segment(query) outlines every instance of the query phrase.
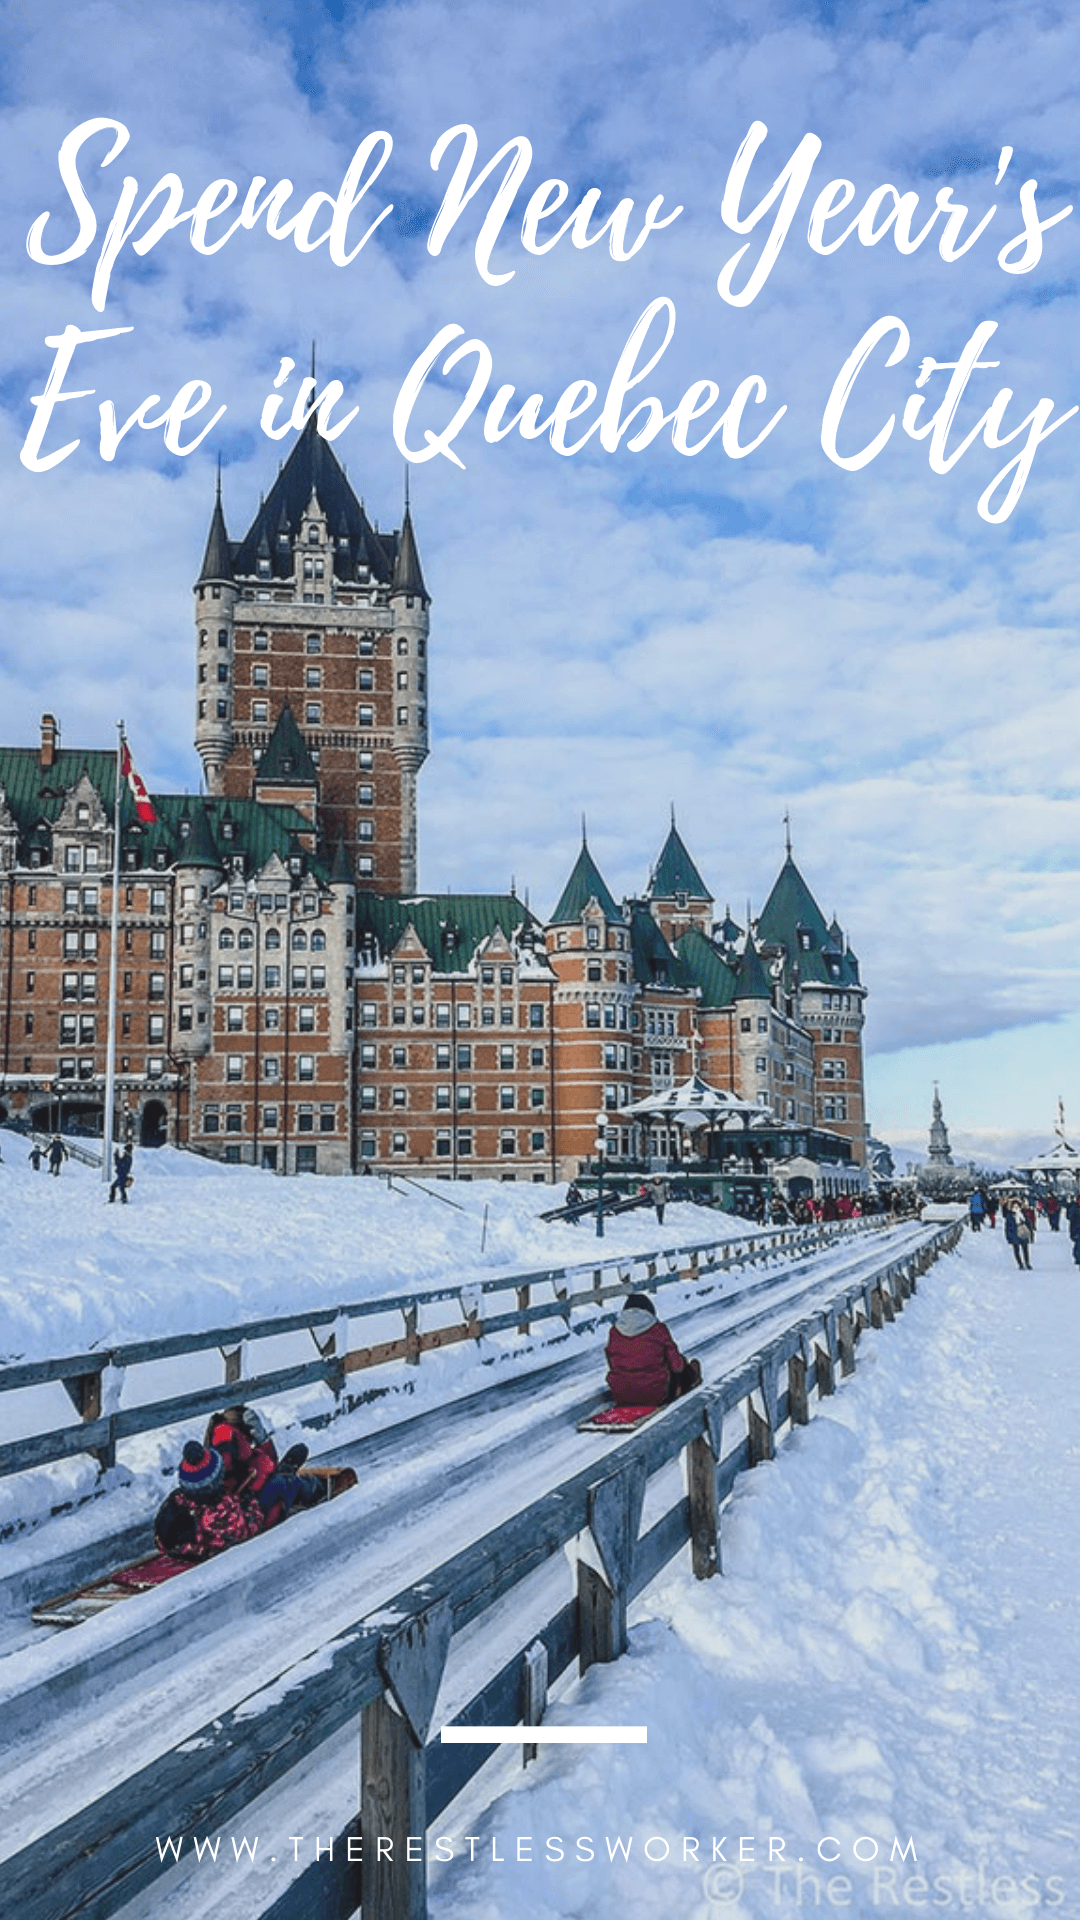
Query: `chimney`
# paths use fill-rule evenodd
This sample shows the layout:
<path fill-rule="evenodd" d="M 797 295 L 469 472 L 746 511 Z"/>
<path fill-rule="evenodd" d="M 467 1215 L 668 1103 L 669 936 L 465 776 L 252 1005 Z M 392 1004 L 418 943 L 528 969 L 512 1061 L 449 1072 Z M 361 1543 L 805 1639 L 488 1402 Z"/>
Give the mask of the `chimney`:
<path fill-rule="evenodd" d="M 41 720 L 41 741 L 40 762 L 43 769 L 51 768 L 54 763 L 59 742 L 59 726 L 54 716 L 49 713 L 44 713 Z"/>

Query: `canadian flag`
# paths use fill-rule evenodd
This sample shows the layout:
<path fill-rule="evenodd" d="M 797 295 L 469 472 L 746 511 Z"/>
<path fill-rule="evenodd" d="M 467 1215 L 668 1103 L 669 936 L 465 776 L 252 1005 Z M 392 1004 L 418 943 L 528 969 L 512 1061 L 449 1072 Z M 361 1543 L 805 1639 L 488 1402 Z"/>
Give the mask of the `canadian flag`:
<path fill-rule="evenodd" d="M 139 820 L 147 824 L 156 822 L 157 817 L 144 782 L 134 766 L 126 740 L 121 741 L 121 754 L 120 769 L 121 775 L 126 781 L 133 797 L 136 814 Z"/>

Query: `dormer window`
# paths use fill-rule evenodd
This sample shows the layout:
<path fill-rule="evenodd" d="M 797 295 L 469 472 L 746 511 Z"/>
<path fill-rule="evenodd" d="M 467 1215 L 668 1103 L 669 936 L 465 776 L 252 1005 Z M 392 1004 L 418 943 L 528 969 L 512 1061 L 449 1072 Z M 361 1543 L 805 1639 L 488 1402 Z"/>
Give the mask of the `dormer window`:
<path fill-rule="evenodd" d="M 76 811 L 76 818 L 78 826 L 88 826 L 90 816 L 88 803 L 78 803 Z"/>
<path fill-rule="evenodd" d="M 222 838 L 226 841 L 230 841 L 234 838 L 235 832 L 235 824 L 231 821 L 226 821 L 222 823 L 221 830 Z"/>
<path fill-rule="evenodd" d="M 262 556 L 257 560 L 257 574 L 259 578 L 266 579 L 270 577 L 271 568 L 269 557 Z"/>
<path fill-rule="evenodd" d="M 811 949 L 811 935 L 809 930 L 805 929 L 800 929 L 798 933 L 798 943 L 801 950 L 808 951 Z"/>
<path fill-rule="evenodd" d="M 191 829 L 191 823 L 189 819 L 185 818 L 179 822 L 179 832 L 181 840 L 186 840 L 190 837 Z"/>
<path fill-rule="evenodd" d="M 308 545 L 317 546 L 320 542 L 320 533 L 317 525 L 309 525 L 308 530 Z"/>

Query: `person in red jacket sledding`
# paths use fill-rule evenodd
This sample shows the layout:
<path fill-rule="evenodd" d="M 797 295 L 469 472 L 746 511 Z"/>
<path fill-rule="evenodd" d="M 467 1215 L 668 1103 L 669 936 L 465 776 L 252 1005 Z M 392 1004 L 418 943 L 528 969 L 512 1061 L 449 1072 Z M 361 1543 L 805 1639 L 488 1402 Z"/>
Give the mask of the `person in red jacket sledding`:
<path fill-rule="evenodd" d="M 296 1508 L 317 1504 L 326 1496 L 323 1484 L 315 1479 L 297 1478 L 297 1471 L 308 1458 L 308 1448 L 300 1442 L 290 1449 L 279 1463 L 276 1445 L 257 1411 L 239 1404 L 212 1415 L 206 1429 L 205 1444 L 221 1453 L 224 1465 L 224 1488 L 247 1502 L 254 1498 L 263 1514 L 265 1527 L 275 1526 Z"/>
<path fill-rule="evenodd" d="M 617 1406 L 661 1406 L 689 1392 L 701 1382 L 701 1365 L 697 1360 L 688 1360 L 679 1350 L 666 1324 L 657 1318 L 654 1306 L 646 1294 L 630 1293 L 609 1334 L 606 1350 L 608 1364 L 607 1383 Z"/>

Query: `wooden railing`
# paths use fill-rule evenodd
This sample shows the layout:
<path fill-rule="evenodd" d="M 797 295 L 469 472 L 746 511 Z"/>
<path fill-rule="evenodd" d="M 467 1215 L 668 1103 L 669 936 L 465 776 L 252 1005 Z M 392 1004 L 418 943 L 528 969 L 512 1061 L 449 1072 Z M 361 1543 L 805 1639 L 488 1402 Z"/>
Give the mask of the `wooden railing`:
<path fill-rule="evenodd" d="M 659 1276 L 692 1282 L 705 1274 L 810 1250 L 838 1238 L 886 1224 L 871 1219 L 824 1228 L 760 1229 L 747 1238 L 697 1243 L 673 1249 L 441 1286 L 388 1297 L 348 1302 L 181 1335 L 131 1342 L 59 1357 L 0 1365 L 0 1393 L 22 1392 L 59 1382 L 74 1406 L 79 1420 L 0 1445 L 0 1477 L 82 1454 L 94 1456 L 102 1470 L 115 1466 L 119 1441 L 208 1415 L 226 1401 L 240 1403 L 326 1385 L 341 1410 L 369 1395 L 347 1393 L 349 1377 L 396 1362 L 418 1364 L 424 1353 L 511 1330 L 526 1335 L 552 1318 L 567 1321 L 575 1309 L 599 1303 Z M 138 1367 L 193 1354 L 221 1355 L 218 1382 L 180 1394 L 121 1405 L 128 1384 L 136 1395 Z M 290 1334 L 308 1335 L 317 1357 L 263 1372 L 252 1365 L 254 1345 Z M 366 1345 L 353 1345 L 354 1325 L 382 1318 L 401 1319 L 401 1333 Z M 497 1295 L 514 1295 L 512 1308 L 491 1312 L 484 1308 Z M 446 1308 L 457 1308 L 460 1317 L 446 1317 Z"/>
<path fill-rule="evenodd" d="M 445 1745 L 431 1737 L 435 1704 L 452 1639 L 581 1537 L 592 1542 L 577 1558 L 576 1592 L 490 1677 L 457 1716 L 455 1725 L 522 1725 L 522 1744 L 543 1713 L 545 1688 L 577 1659 L 581 1668 L 618 1658 L 626 1646 L 627 1604 L 688 1541 L 696 1577 L 718 1573 L 721 1508 L 739 1473 L 772 1456 L 782 1429 L 807 1422 L 811 1399 L 833 1394 L 838 1378 L 854 1371 L 859 1336 L 896 1318 L 929 1264 L 957 1243 L 961 1227 L 913 1230 L 914 1244 L 846 1284 L 723 1376 L 665 1410 L 657 1420 L 395 1595 L 370 1602 L 312 1657 L 291 1666 L 268 1638 L 258 1689 L 45 1833 L 0 1865 L 8 1909 L 22 1920 L 106 1920 L 169 1869 L 157 1845 L 162 1833 L 213 1835 L 359 1717 L 360 1808 L 344 1813 L 330 1856 L 308 1864 L 261 1911 L 261 1920 L 346 1920 L 363 1905 L 363 1920 L 424 1920 L 427 1874 L 415 1836 L 422 1836 L 490 1756 L 490 1745 Z M 638 1536 L 647 1482 L 681 1452 L 686 1455 L 687 1495 Z M 8 1723 L 34 1725 L 32 1687 Z M 8 1772 L 20 1765 L 18 1744 L 9 1749 Z M 725 1450 L 725 1437 L 738 1423 L 743 1430 Z"/>

